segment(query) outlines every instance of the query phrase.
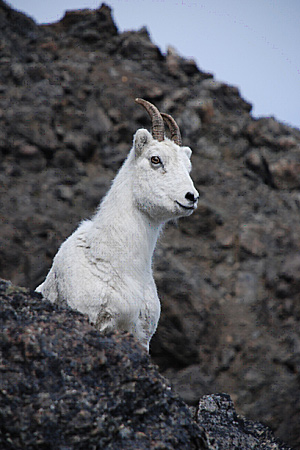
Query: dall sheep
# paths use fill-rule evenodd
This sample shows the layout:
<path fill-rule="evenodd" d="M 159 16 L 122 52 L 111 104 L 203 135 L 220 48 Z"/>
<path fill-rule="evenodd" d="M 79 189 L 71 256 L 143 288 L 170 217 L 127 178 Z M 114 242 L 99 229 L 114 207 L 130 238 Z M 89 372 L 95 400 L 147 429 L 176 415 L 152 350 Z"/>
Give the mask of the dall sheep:
<path fill-rule="evenodd" d="M 102 332 L 117 330 L 131 332 L 149 352 L 149 341 L 156 330 L 160 314 L 160 304 L 152 272 L 152 257 L 158 237 L 164 223 L 171 219 L 190 215 L 196 208 L 199 195 L 190 177 L 191 165 L 190 159 L 192 152 L 190 148 L 182 146 L 179 127 L 171 116 L 159 112 L 155 106 L 142 98 L 135 101 L 144 107 L 152 119 L 152 134 L 145 129 L 139 129 L 135 134 L 132 148 L 93 218 L 82 222 L 77 229 L 61 246 L 54 259 L 53 264 L 45 280 L 36 290 L 52 303 L 65 304 L 87 315 L 92 323 Z M 171 131 L 171 140 L 164 135 L 164 121 Z"/>

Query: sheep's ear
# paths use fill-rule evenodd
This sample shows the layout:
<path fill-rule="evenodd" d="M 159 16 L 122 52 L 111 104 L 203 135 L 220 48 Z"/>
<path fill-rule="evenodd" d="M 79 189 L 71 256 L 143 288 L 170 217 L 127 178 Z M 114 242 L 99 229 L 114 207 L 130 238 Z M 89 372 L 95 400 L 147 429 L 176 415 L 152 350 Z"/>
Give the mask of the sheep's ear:
<path fill-rule="evenodd" d="M 145 149 L 150 143 L 153 139 L 152 135 L 145 129 L 139 129 L 136 133 L 134 137 L 134 148 L 135 154 L 137 157 L 141 155 L 144 151 Z"/>
<path fill-rule="evenodd" d="M 192 150 L 188 147 L 182 147 L 182 149 L 185 153 L 190 160 L 192 154 Z"/>

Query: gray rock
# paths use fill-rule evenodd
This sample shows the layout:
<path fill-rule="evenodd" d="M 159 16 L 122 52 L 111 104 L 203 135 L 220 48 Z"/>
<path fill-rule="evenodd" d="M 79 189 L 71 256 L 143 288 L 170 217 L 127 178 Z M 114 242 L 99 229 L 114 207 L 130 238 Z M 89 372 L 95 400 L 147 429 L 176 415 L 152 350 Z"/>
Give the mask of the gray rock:
<path fill-rule="evenodd" d="M 1 52 L 0 67 L 0 207 L 0 274 L 18 284 L 34 288 L 43 280 L 62 241 L 75 229 L 79 222 L 93 213 L 131 147 L 133 135 L 139 127 L 150 128 L 149 118 L 133 103 L 136 96 L 150 99 L 163 111 L 171 113 L 182 125 L 183 142 L 192 148 L 193 178 L 201 195 L 198 211 L 189 218 L 167 226 L 156 250 L 154 269 L 162 305 L 162 313 L 157 332 L 152 342 L 151 355 L 163 373 L 169 373 L 175 388 L 193 405 L 197 404 L 203 380 L 203 393 L 228 392 L 234 400 L 238 413 L 271 426 L 277 436 L 299 449 L 300 396 L 299 385 L 300 311 L 297 255 L 300 251 L 300 194 L 298 174 L 300 131 L 270 118 L 252 119 L 250 105 L 241 97 L 238 89 L 216 80 L 173 51 L 165 55 L 153 44 L 147 31 L 119 33 L 108 7 L 69 13 L 58 23 L 41 27 L 0 1 Z M 189 389 L 180 382 L 187 379 L 191 373 Z M 127 424 L 120 432 L 126 437 L 130 428 Z M 11 68 L 14 63 L 16 76 L 12 77 Z M 197 367 L 201 376 L 196 379 Z"/>
<path fill-rule="evenodd" d="M 258 423 L 248 421 L 238 416 L 235 411 L 231 397 L 225 394 L 204 396 L 200 401 L 197 412 L 197 422 L 205 429 L 208 443 L 208 448 L 212 450 L 218 449 L 227 450 L 252 449 L 262 450 L 262 448 L 268 450 L 284 449 L 288 450 L 290 448 L 275 441 L 269 429 Z"/>
<path fill-rule="evenodd" d="M 200 400 L 197 416 L 198 425 L 193 419 L 188 407 L 176 396 L 151 362 L 149 357 L 136 341 L 127 334 L 101 336 L 88 322 L 86 317 L 69 309 L 59 308 L 42 299 L 39 295 L 0 279 L 0 315 L 1 331 L 0 348 L 1 364 L 0 411 L 1 427 L 0 444 L 2 449 L 47 448 L 51 449 L 64 448 L 147 449 L 171 449 L 206 450 L 219 448 L 228 449 L 246 449 L 260 448 L 284 450 L 289 448 L 279 444 L 267 428 L 237 417 L 229 395 L 207 396 Z"/>

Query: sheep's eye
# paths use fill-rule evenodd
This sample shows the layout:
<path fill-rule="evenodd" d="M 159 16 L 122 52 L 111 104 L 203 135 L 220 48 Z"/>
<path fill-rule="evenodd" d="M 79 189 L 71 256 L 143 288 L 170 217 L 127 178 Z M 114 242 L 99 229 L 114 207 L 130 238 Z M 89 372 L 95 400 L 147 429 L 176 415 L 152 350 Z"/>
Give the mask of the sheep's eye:
<path fill-rule="evenodd" d="M 157 156 L 152 156 L 151 159 L 151 163 L 155 165 L 161 164 L 161 159 Z"/>

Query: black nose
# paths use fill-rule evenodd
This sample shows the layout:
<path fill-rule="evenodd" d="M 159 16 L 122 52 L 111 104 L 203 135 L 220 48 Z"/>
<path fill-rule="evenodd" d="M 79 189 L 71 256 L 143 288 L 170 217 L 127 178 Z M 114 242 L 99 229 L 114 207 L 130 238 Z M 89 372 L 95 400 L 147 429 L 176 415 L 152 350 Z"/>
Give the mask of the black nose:
<path fill-rule="evenodd" d="M 194 195 L 193 193 L 189 192 L 187 192 L 185 196 L 186 199 L 194 203 L 198 200 L 197 199 Z"/>

